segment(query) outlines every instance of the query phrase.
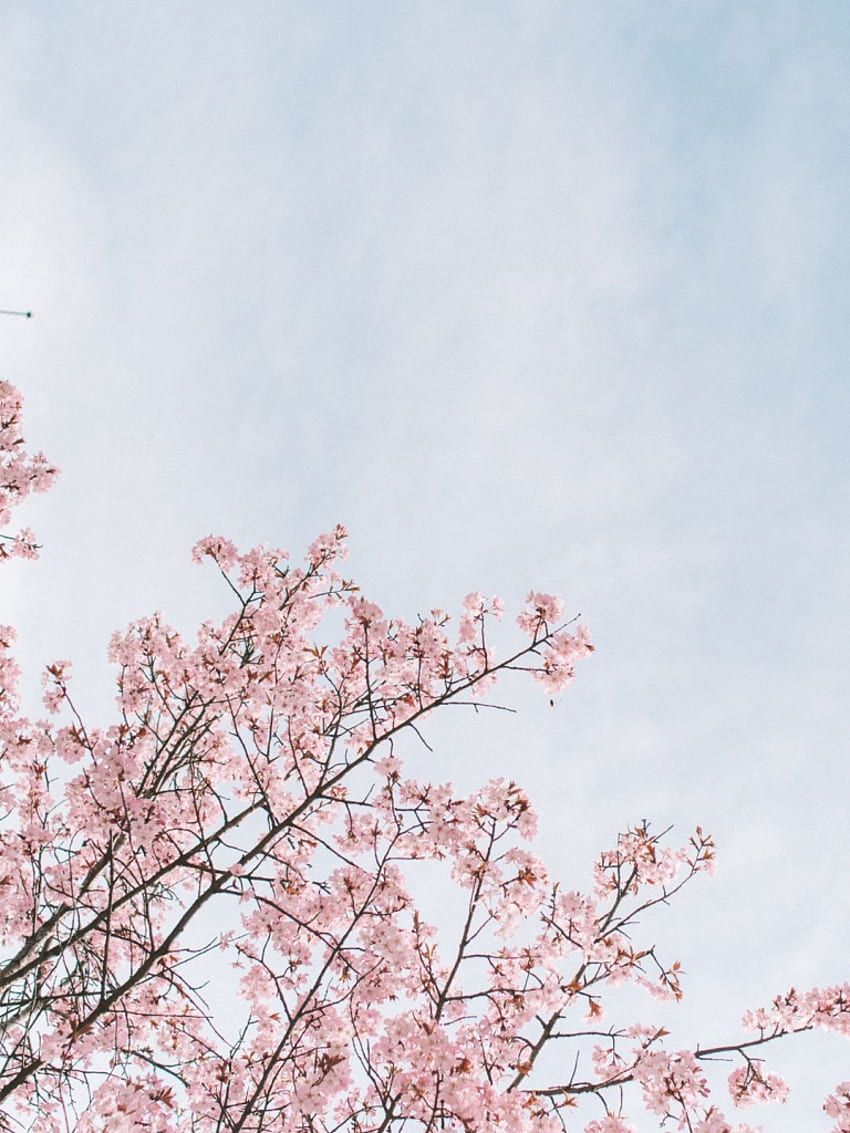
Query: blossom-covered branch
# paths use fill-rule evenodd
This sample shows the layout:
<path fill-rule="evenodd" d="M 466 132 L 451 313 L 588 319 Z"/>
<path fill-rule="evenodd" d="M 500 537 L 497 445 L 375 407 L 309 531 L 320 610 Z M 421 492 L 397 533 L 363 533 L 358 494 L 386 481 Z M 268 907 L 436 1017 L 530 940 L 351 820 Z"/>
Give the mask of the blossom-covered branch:
<path fill-rule="evenodd" d="M 30 454 L 25 450 L 21 426 L 22 399 L 18 390 L 7 381 L 0 381 L 0 559 L 15 556 L 29 558 L 37 557 L 38 547 L 34 533 L 27 527 L 14 535 L 5 531 L 13 510 L 31 493 L 39 493 L 48 490 L 55 478 L 57 470 L 50 465 L 43 453 Z"/>
<path fill-rule="evenodd" d="M 785 1034 L 818 1026 L 846 1032 L 850 1015 L 848 988 L 789 995 L 744 1020 L 751 1035 L 722 1046 L 670 1050 L 665 1030 L 646 1021 L 607 1025 L 608 989 L 630 982 L 663 999 L 680 999 L 682 968 L 642 937 L 644 920 L 714 862 L 714 843 L 700 828 L 679 847 L 641 821 L 598 857 L 588 892 L 565 891 L 528 846 L 536 830 L 532 803 L 513 779 L 502 776 L 465 795 L 427 775 L 429 718 L 448 705 L 483 702 L 507 672 L 527 672 L 553 696 L 593 648 L 584 627 L 566 621 L 558 598 L 532 591 L 512 630 L 500 626 L 502 602 L 469 594 L 456 623 L 441 609 L 411 623 L 387 616 L 342 573 L 345 531 L 339 528 L 315 541 L 302 564 L 266 547 L 241 553 L 223 537 L 201 540 L 194 558 L 216 564 L 233 598 L 232 613 L 187 641 L 158 614 L 134 623 L 109 645 L 117 675 L 115 720 L 104 728 L 88 724 L 74 705 L 70 663 L 56 660 L 45 669 L 45 719 L 20 715 L 10 630 L 0 635 L 0 893 L 0 1098 L 11 1127 L 43 1133 L 61 1130 L 173 1133 L 384 1133 L 393 1130 L 547 1133 L 582 1127 L 589 1133 L 627 1133 L 630 1105 L 695 1133 L 726 1133 L 733 1128 L 711 1098 L 706 1067 L 721 1054 L 738 1059 L 728 1084 L 734 1105 L 785 1098 L 786 1085 L 761 1062 L 761 1048 Z M 3 419 L 19 485 L 44 486 L 47 463 L 22 455 L 15 392 L 5 391 L 16 413 Z M 434 879 L 459 897 L 456 910 L 429 921 L 421 898 Z M 825 1104 L 839 1131 L 848 1128 L 846 1083 Z"/>

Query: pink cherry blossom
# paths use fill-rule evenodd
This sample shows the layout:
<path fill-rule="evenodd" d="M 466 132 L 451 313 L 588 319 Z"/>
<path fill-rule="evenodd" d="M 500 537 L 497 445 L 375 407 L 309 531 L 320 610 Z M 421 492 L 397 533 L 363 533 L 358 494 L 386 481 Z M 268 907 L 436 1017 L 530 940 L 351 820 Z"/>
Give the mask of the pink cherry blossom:
<path fill-rule="evenodd" d="M 42 453 L 30 454 L 25 449 L 21 426 L 22 398 L 18 390 L 7 381 L 0 381 L 0 529 L 5 528 L 14 509 L 31 493 L 40 493 L 49 489 L 55 478 L 57 471 Z M 0 531 L 0 559 L 14 556 L 28 558 L 37 558 L 38 546 L 34 533 L 27 527 L 15 535 Z"/>
<path fill-rule="evenodd" d="M 850 1082 L 846 1081 L 838 1084 L 834 1092 L 828 1096 L 823 1108 L 827 1115 L 835 1120 L 832 1133 L 847 1133 L 850 1129 Z"/>
<path fill-rule="evenodd" d="M 684 968 L 648 935 L 653 912 L 714 866 L 714 843 L 699 827 L 677 846 L 644 820 L 626 829 L 599 854 L 581 890 L 562 886 L 533 849 L 536 813 L 521 785 L 505 774 L 464 792 L 429 777 L 429 728 L 435 713 L 491 698 L 513 673 L 528 674 L 551 694 L 564 688 L 593 648 L 585 628 L 563 619 L 561 599 L 532 590 L 513 630 L 500 624 L 503 602 L 474 591 L 463 600 L 456 625 L 441 607 L 409 622 L 386 611 L 340 573 L 347 532 L 340 526 L 313 541 L 301 562 L 279 548 L 238 549 L 229 539 L 210 535 L 192 549 L 195 562 L 214 561 L 233 601 L 229 614 L 185 637 L 157 612 L 113 635 L 108 652 L 115 674 L 115 709 L 107 722 L 88 722 L 75 704 L 69 660 L 52 661 L 44 672 L 45 720 L 20 715 L 14 629 L 0 626 L 0 1103 L 11 1127 L 36 1133 L 75 1129 L 85 1133 L 514 1133 L 635 1133 L 629 1114 L 642 1109 L 669 1128 L 698 1133 L 749 1133 L 730 1123 L 712 1099 L 714 1060 L 734 1060 L 728 1086 L 736 1106 L 785 1100 L 789 1087 L 759 1059 L 763 1044 L 813 1028 L 850 1035 L 850 984 L 787 992 L 744 1016 L 744 1033 L 715 1046 L 683 1048 L 647 1018 L 624 1018 L 613 989 L 625 984 L 675 1003 L 684 993 Z M 48 488 L 56 473 L 42 455 L 28 456 L 21 436 L 19 393 L 0 382 L 0 522 L 29 493 Z M 823 1105 L 837 1133 L 850 1132 L 850 1084 L 844 1082 Z M 424 897 L 435 883 L 459 915 L 449 927 L 428 922 Z M 34 535 L 4 536 L 0 556 L 35 554 Z"/>

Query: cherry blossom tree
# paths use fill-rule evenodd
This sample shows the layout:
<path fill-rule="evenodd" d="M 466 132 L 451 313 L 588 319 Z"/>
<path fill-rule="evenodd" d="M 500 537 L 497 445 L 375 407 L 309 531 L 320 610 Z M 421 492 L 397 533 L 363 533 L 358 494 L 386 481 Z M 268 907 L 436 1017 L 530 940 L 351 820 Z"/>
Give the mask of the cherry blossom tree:
<path fill-rule="evenodd" d="M 650 913 L 714 864 L 713 840 L 699 828 L 678 846 L 643 822 L 623 832 L 597 859 L 587 892 L 566 891 L 528 847 L 536 829 L 531 801 L 512 779 L 498 778 L 465 795 L 427 778 L 428 718 L 450 705 L 481 705 L 503 674 L 525 672 L 552 698 L 570 683 L 575 664 L 593 650 L 586 629 L 565 619 L 560 599 L 534 591 L 516 620 L 514 644 L 496 649 L 502 602 L 478 593 L 467 596 L 456 624 L 440 609 L 412 624 L 387 616 L 342 573 L 345 531 L 339 528 L 315 541 L 300 564 L 280 549 L 256 548 L 241 554 L 226 538 L 206 537 L 193 550 L 197 562 L 212 560 L 232 598 L 232 612 L 187 641 L 157 614 L 133 623 L 110 642 L 117 692 L 113 722 L 102 728 L 83 720 L 74 703 L 67 660 L 45 670 L 45 719 L 25 718 L 17 700 L 12 628 L 0 628 L 0 1100 L 7 1129 L 125 1133 L 390 1133 L 396 1131 L 628 1133 L 641 1109 L 667 1128 L 703 1133 L 731 1133 L 730 1108 L 785 1099 L 789 1087 L 762 1060 L 765 1048 L 783 1035 L 815 1028 L 850 1033 L 850 985 L 786 993 L 744 1016 L 741 1033 L 722 1046 L 672 1049 L 661 1026 L 612 1017 L 608 990 L 629 982 L 664 1000 L 681 998 L 681 970 L 642 935 Z M 0 385 L 0 517 L 5 528 L 16 503 L 51 484 L 56 470 L 22 445 L 18 391 Z M 438 869 L 462 899 L 462 915 L 449 927 L 428 922 L 418 897 L 422 869 Z M 843 1082 L 823 1106 L 836 1131 L 850 1131 L 850 1082 Z M 35 536 L 27 531 L 1 537 L 0 554 L 36 555 Z M 710 1092 L 710 1064 L 721 1057 L 735 1063 L 722 1099 Z"/>

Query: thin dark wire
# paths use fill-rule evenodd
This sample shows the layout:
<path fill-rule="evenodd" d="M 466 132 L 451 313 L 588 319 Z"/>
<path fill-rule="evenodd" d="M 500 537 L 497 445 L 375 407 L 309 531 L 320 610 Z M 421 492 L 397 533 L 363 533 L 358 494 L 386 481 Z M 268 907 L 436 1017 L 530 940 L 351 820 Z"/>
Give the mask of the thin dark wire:
<path fill-rule="evenodd" d="M 4 315 L 19 316 L 27 318 L 32 318 L 32 311 L 21 311 L 0 309 L 0 315 Z"/>

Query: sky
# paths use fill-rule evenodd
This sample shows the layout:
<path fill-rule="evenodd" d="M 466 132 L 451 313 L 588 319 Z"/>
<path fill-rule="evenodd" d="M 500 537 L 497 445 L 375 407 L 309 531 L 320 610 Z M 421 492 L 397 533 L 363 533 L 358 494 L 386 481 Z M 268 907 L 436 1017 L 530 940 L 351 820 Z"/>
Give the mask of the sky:
<path fill-rule="evenodd" d="M 556 708 L 525 683 L 504 690 L 517 715 L 447 721 L 434 727 L 435 753 L 418 773 L 470 786 L 496 774 L 519 777 L 541 812 L 540 849 L 555 874 L 584 885 L 595 853 L 641 817 L 684 834 L 698 822 L 717 837 L 718 874 L 694 887 L 654 930 L 689 973 L 675 1033 L 683 1044 L 735 1035 L 741 1012 L 787 989 L 850 979 L 848 703 L 850 557 L 848 199 L 850 184 L 850 7 L 840 2 L 405 2 L 90 2 L 0 5 L 0 307 L 32 308 L 34 318 L 0 322 L 1 372 L 26 394 L 26 435 L 63 469 L 57 488 L 25 510 L 45 546 L 40 562 L 4 567 L 0 619 L 18 625 L 32 704 L 43 662 L 73 658 L 77 700 L 89 715 L 108 720 L 112 694 L 104 647 L 113 629 L 158 608 L 185 631 L 223 606 L 214 575 L 191 565 L 189 547 L 208 532 L 300 550 L 339 521 L 351 530 L 350 574 L 389 612 L 410 618 L 435 606 L 454 608 L 470 589 L 501 593 L 516 609 L 529 588 L 559 591 L 589 625 L 598 649 Z M 792 1078 L 792 1102 L 762 1115 L 767 1131 L 828 1128 L 819 1104 L 837 1080 L 850 1077 L 850 1045 L 805 1037 L 776 1051 L 772 1064 Z"/>

